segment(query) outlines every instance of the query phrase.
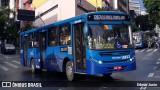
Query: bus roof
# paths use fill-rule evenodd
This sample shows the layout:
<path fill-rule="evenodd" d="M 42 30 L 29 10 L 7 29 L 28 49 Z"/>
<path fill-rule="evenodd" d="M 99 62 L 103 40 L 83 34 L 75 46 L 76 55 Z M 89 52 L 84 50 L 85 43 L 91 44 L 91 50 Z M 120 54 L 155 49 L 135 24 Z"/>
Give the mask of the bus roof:
<path fill-rule="evenodd" d="M 97 12 L 92 12 L 86 13 L 79 15 L 76 16 L 68 19 L 56 22 L 54 22 L 51 24 L 44 26 L 40 27 L 25 31 L 20 33 L 20 35 L 29 34 L 27 33 L 35 32 L 40 30 L 44 30 L 50 27 L 65 23 L 73 21 L 79 19 L 84 18 L 82 19 L 87 19 L 87 15 L 94 14 L 103 14 L 101 15 L 105 14 L 109 14 L 108 15 L 112 14 L 115 15 L 113 14 L 118 15 L 130 15 L 122 12 L 112 11 L 99 11 Z"/>

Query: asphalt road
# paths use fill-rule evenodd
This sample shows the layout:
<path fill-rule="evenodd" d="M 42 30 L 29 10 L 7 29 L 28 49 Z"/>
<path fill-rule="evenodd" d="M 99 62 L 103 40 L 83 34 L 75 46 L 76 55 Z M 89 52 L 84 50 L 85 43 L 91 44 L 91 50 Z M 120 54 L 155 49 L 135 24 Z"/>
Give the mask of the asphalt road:
<path fill-rule="evenodd" d="M 26 90 L 30 89 L 37 90 L 41 89 L 52 90 L 159 90 L 160 88 L 160 87 L 150 87 L 142 86 L 137 86 L 137 82 L 140 85 L 140 83 L 153 83 L 156 85 L 160 86 L 160 82 L 151 82 L 154 81 L 160 81 L 160 50 L 152 48 L 153 49 L 137 49 L 136 52 L 137 66 L 137 70 L 133 71 L 116 73 L 112 74 L 111 77 L 105 78 L 104 78 L 100 75 L 95 76 L 83 75 L 79 75 L 76 77 L 80 78 L 75 82 L 72 83 L 68 82 L 66 78 L 64 73 L 46 72 L 45 69 L 42 73 L 32 74 L 30 69 L 26 67 L 21 66 L 19 60 L 19 56 L 18 54 L 14 55 L 9 55 L 1 54 L 0 52 L 0 81 L 9 81 L 16 82 L 18 81 L 23 82 L 21 81 L 28 82 L 33 81 L 38 82 L 42 82 L 42 86 L 45 85 L 49 87 L 37 88 L 0 88 L 0 90 L 14 90 L 12 89 L 21 90 Z"/>

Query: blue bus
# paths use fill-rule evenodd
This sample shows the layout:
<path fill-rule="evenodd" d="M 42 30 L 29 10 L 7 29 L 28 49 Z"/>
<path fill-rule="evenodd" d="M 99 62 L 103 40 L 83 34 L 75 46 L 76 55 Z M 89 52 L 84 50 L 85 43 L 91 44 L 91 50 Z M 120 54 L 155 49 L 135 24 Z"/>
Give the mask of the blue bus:
<path fill-rule="evenodd" d="M 147 32 L 139 31 L 137 32 L 133 32 L 133 37 L 134 47 L 137 48 L 144 48 L 148 46 L 148 42 L 147 41 L 148 37 Z"/>
<path fill-rule="evenodd" d="M 79 73 L 80 74 L 87 74 L 92 75 L 103 74 L 104 77 L 110 76 L 112 73 L 119 72 L 131 71 L 136 69 L 136 65 L 135 52 L 132 38 L 131 21 L 129 15 L 121 12 L 111 11 L 100 11 L 98 12 L 93 12 L 87 13 L 68 19 L 62 21 L 56 22 L 52 24 L 37 28 L 26 31 L 20 33 L 20 61 L 23 66 L 30 67 L 32 72 L 34 73 L 43 69 L 47 69 L 49 71 L 65 72 L 68 80 L 72 82 L 75 78 L 75 74 Z"/>

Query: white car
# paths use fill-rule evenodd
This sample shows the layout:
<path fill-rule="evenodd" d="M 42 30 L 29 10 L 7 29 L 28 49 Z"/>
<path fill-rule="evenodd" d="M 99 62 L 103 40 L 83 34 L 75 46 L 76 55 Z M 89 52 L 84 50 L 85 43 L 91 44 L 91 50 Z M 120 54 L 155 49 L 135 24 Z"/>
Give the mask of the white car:
<path fill-rule="evenodd" d="M 2 44 L 1 49 L 1 53 L 11 53 L 15 54 L 16 53 L 16 49 L 14 45 L 12 44 Z"/>

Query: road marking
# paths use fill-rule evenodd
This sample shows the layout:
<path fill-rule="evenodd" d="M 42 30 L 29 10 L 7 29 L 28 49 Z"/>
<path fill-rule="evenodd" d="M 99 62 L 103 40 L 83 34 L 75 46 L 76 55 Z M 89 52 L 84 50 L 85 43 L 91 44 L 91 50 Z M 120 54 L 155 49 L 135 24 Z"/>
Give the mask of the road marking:
<path fill-rule="evenodd" d="M 153 53 L 157 51 L 157 49 L 155 49 L 155 50 L 148 54 L 147 56 L 149 56 L 153 54 Z"/>
<path fill-rule="evenodd" d="M 0 68 L 4 70 L 4 71 L 8 71 L 9 69 L 6 67 L 2 65 L 0 65 Z"/>
<path fill-rule="evenodd" d="M 144 49 L 139 52 L 142 52 L 146 49 Z"/>
<path fill-rule="evenodd" d="M 150 52 L 152 49 L 148 49 L 146 52 Z"/>
<path fill-rule="evenodd" d="M 154 73 L 151 73 L 147 76 L 149 77 L 153 77 Z"/>
<path fill-rule="evenodd" d="M 148 88 L 146 87 L 140 87 L 140 90 L 146 90 Z"/>
<path fill-rule="evenodd" d="M 19 67 L 13 64 L 8 62 L 3 62 L 6 64 L 12 67 L 17 68 Z"/>
<path fill-rule="evenodd" d="M 11 61 L 15 63 L 20 64 L 20 62 L 18 61 Z"/>
<path fill-rule="evenodd" d="M 160 62 L 155 63 L 158 64 L 160 64 Z"/>
<path fill-rule="evenodd" d="M 155 49 L 154 52 L 158 50 L 159 49 Z"/>
<path fill-rule="evenodd" d="M 134 51 L 137 52 L 139 52 L 139 50 Z"/>
<path fill-rule="evenodd" d="M 159 67 L 156 66 L 154 66 L 153 70 L 155 70 Z"/>
<path fill-rule="evenodd" d="M 160 76 L 155 76 L 153 77 L 160 78 Z"/>

